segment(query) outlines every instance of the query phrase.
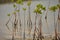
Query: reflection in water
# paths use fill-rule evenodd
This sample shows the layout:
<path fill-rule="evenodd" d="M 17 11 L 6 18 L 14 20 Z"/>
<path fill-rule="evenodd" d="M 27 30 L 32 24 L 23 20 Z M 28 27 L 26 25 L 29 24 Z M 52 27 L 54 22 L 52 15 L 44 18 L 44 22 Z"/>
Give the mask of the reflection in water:
<path fill-rule="evenodd" d="M 12 25 L 14 21 L 13 20 L 14 20 L 14 17 L 13 16 L 11 20 L 8 25 L 9 25 L 9 27 L 11 31 L 8 30 L 5 25 L 8 19 L 8 17 L 7 17 L 7 13 L 10 13 L 13 12 L 15 9 L 12 7 L 13 4 L 3 4 L 3 5 L 0 5 L 0 24 L 1 24 L 0 27 L 1 28 L 2 32 L 0 32 L 0 38 L 1 40 L 5 40 L 6 39 L 6 40 L 13 40 L 11 39 L 12 38 L 12 32 L 11 32 L 13 27 L 12 27 Z M 47 19 L 48 20 L 49 32 L 50 34 L 47 34 L 48 33 L 47 27 L 46 27 L 47 26 L 44 17 L 46 15 L 43 13 L 43 17 L 42 17 L 42 33 L 44 35 L 44 37 L 47 37 L 48 35 L 51 35 L 54 36 L 54 35 L 51 34 L 54 34 L 54 24 L 53 23 L 54 23 L 54 19 L 53 19 L 53 13 L 50 12 L 49 11 L 47 16 L 48 16 Z M 31 38 L 30 38 L 32 40 L 33 39 L 33 34 L 34 32 L 33 31 L 34 31 L 34 22 L 36 21 L 34 19 L 35 19 L 35 14 L 33 14 L 33 11 L 37 3 L 38 4 L 38 3 L 41 3 L 47 7 L 48 7 L 47 3 L 48 3 L 48 1 L 40 1 L 38 2 L 38 1 L 35 1 L 31 5 L 30 11 L 31 11 L 31 20 L 32 20 L 32 25 L 33 27 L 32 27 Z M 20 13 L 20 16 L 19 16 L 21 19 L 22 34 L 20 35 L 21 32 L 20 32 L 20 30 L 17 31 L 16 34 L 17 36 L 15 36 L 15 38 L 14 38 L 15 40 L 23 40 L 23 33 L 24 33 L 24 13 L 23 14 L 22 7 L 26 7 L 27 8 L 26 4 L 23 5 L 23 6 L 20 7 L 20 10 L 21 12 L 19 12 Z M 26 40 L 28 40 L 29 39 L 28 30 L 27 30 L 27 24 L 25 24 L 26 27 L 25 28 L 26 31 L 25 31 L 26 34 L 25 34 L 26 35 Z M 26 10 L 26 14 L 25 15 L 26 15 L 26 20 L 25 20 L 27 22 L 28 18 L 27 15 L 30 15 L 28 14 L 28 10 Z M 50 5 L 56 5 L 57 4 L 57 1 L 56 2 L 51 2 L 51 4 Z M 39 17 L 37 18 L 38 20 L 37 20 L 37 24 L 36 24 L 38 28 L 38 23 L 39 23 Z M 51 40 L 52 38 L 50 38 L 51 36 L 49 38 L 45 38 L 45 40 L 50 39 Z M 18 23 L 18 29 L 20 29 L 20 27 Z M 57 20 L 57 14 L 56 14 L 56 20 Z M 57 13 L 57 12 L 56 12 Z M 16 20 L 15 20 L 16 21 Z M 16 24 L 15 24 L 16 25 Z M 2 38 L 1 38 L 2 37 Z"/>

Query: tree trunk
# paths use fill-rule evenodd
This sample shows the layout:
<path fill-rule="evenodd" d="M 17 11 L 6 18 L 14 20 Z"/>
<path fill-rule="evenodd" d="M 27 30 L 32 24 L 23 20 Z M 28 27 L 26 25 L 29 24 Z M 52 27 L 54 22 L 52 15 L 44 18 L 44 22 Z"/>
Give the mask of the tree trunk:
<path fill-rule="evenodd" d="M 33 36 L 33 40 L 35 40 L 35 36 L 36 26 L 37 14 L 36 12 L 35 21 L 35 27 Z"/>
<path fill-rule="evenodd" d="M 28 16 L 29 14 L 28 19 L 28 23 L 27 21 L 28 28 L 29 34 L 28 32 L 29 37 L 30 39 L 30 37 L 32 26 L 31 16 L 30 11 L 30 6 L 28 6 L 28 12 L 29 12 Z"/>
<path fill-rule="evenodd" d="M 25 40 L 25 10 L 24 13 L 24 31 L 23 40 Z"/>
<path fill-rule="evenodd" d="M 49 9 L 50 4 L 50 0 L 49 0 L 48 9 L 47 8 L 45 18 L 47 28 L 48 30 L 48 34 L 49 32 L 48 21 L 47 17 Z"/>
<path fill-rule="evenodd" d="M 54 13 L 54 26 L 55 30 L 54 28 L 55 32 L 55 40 L 57 40 L 57 28 L 55 20 L 56 20 L 55 17 L 55 11 Z"/>
<path fill-rule="evenodd" d="M 16 17 L 17 17 L 16 13 L 14 13 L 14 17 L 15 17 L 13 25 L 12 34 L 12 40 L 16 39 L 14 38 L 16 35 L 17 25 L 17 21 Z M 15 12 L 16 10 L 18 8 L 15 8 Z"/>
<path fill-rule="evenodd" d="M 58 32 L 60 32 L 60 9 L 59 7 L 58 16 Z M 59 3 L 60 5 L 60 0 L 58 1 Z"/>
<path fill-rule="evenodd" d="M 19 30 L 20 36 L 20 40 L 23 38 L 21 38 L 22 36 L 22 29 L 21 25 L 22 27 L 21 20 L 20 11 L 16 14 L 18 14 L 18 18 Z M 18 10 L 20 10 L 20 6 L 21 5 L 17 4 L 18 6 Z"/>
<path fill-rule="evenodd" d="M 40 27 L 39 26 L 40 30 L 39 35 L 40 40 L 42 40 L 42 19 L 41 21 L 42 16 L 40 14 L 40 19 L 39 23 Z"/>

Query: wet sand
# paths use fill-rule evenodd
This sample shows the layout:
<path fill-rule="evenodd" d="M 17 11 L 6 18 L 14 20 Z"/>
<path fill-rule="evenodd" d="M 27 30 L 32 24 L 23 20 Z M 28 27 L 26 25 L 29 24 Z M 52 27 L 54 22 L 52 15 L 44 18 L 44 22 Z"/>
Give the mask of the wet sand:
<path fill-rule="evenodd" d="M 44 38 L 46 39 L 42 39 L 45 40 L 53 40 L 50 38 Z M 24 40 L 22 39 L 21 39 L 16 38 L 16 39 L 13 40 Z M 2 39 L 5 40 L 11 40 L 13 39 Z M 26 40 L 33 40 L 31 39 L 24 39 Z M 0 40 L 1 40 L 1 39 L 0 38 Z"/>

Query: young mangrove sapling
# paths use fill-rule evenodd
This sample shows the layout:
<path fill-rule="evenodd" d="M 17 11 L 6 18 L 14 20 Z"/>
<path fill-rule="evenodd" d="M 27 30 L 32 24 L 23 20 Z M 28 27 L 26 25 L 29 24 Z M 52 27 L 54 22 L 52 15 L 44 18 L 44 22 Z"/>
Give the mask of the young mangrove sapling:
<path fill-rule="evenodd" d="M 28 7 L 28 11 L 29 13 L 28 16 L 29 14 L 28 18 L 27 23 L 29 34 L 28 32 L 29 37 L 30 37 L 32 26 L 31 15 L 30 9 L 31 1 L 28 1 L 27 5 Z"/>
<path fill-rule="evenodd" d="M 25 19 L 26 8 L 23 8 L 24 14 L 24 31 L 23 36 L 23 40 L 25 40 L 26 36 L 25 38 L 25 22 L 26 24 Z"/>
<path fill-rule="evenodd" d="M 33 11 L 36 13 L 35 20 L 35 27 L 34 31 L 33 40 L 35 40 L 35 39 L 36 34 L 35 36 L 36 31 L 35 33 L 36 29 L 36 24 L 37 14 L 41 14 L 42 14 L 42 10 L 46 10 L 44 6 L 41 4 L 37 4 L 36 7 L 37 8 Z M 41 39 L 42 40 L 42 32 L 41 34 L 42 30 L 41 25 L 42 27 L 41 15 L 40 16 L 40 17 L 39 26 L 40 26 L 39 29 L 40 27 L 38 35 L 37 40 Z"/>
<path fill-rule="evenodd" d="M 59 40 L 57 38 L 57 29 L 56 24 L 55 20 L 56 22 L 55 15 L 56 10 L 58 9 L 57 6 L 52 6 L 48 9 L 50 10 L 55 13 L 53 15 L 54 15 L 54 26 L 55 30 L 54 28 L 55 32 L 55 40 Z"/>

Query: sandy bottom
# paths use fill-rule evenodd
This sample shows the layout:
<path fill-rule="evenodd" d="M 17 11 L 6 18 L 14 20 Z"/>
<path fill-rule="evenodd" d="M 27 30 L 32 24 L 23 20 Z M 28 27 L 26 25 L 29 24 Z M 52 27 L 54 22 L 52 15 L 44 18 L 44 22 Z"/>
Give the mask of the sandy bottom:
<path fill-rule="evenodd" d="M 3 39 L 0 38 L 0 40 L 11 40 L 13 39 L 7 39 L 3 38 Z M 53 39 L 47 38 L 42 39 L 45 40 L 51 40 Z M 16 38 L 16 39 L 13 40 L 24 40 L 22 39 L 21 39 Z M 26 40 L 33 40 L 31 39 L 24 39 Z"/>

